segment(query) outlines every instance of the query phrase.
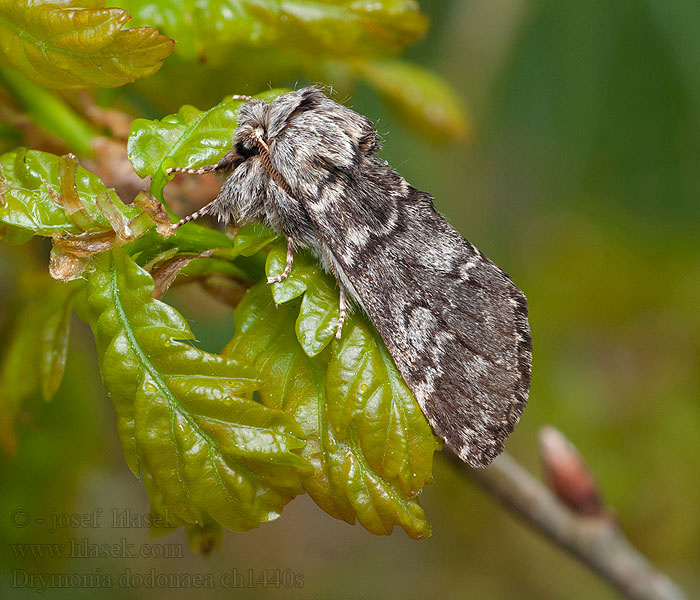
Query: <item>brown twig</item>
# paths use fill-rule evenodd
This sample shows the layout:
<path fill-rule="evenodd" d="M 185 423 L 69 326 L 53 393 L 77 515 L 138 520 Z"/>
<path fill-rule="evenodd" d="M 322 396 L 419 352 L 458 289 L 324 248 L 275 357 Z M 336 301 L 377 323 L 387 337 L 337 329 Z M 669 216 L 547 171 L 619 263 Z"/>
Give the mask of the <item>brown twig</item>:
<path fill-rule="evenodd" d="M 617 589 L 624 597 L 636 600 L 684 600 L 686 596 L 682 590 L 643 556 L 629 541 L 619 527 L 611 512 L 606 509 L 593 516 L 577 512 L 560 500 L 557 496 L 506 453 L 496 458 L 490 466 L 484 469 L 474 469 L 466 465 L 453 454 L 449 453 L 450 460 L 489 493 L 531 526 L 557 545 L 566 550 Z"/>

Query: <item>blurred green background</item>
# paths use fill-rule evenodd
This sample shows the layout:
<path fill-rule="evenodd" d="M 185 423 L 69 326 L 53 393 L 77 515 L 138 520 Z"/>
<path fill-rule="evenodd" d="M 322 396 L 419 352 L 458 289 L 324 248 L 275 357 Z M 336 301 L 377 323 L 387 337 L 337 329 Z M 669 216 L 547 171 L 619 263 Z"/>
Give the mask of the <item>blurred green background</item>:
<path fill-rule="evenodd" d="M 435 195 L 437 205 L 469 240 L 507 270 L 529 298 L 534 346 L 533 383 L 530 402 L 506 449 L 533 471 L 539 470 L 535 436 L 542 425 L 555 424 L 577 445 L 598 477 L 606 499 L 634 544 L 694 596 L 700 594 L 700 66 L 700 4 L 681 0 L 560 2 L 556 0 L 438 0 L 420 3 L 433 20 L 429 35 L 405 55 L 445 76 L 471 111 L 473 135 L 469 143 L 435 147 L 401 125 L 369 88 L 357 87 L 350 104 L 373 119 L 384 139 L 383 155 L 410 183 Z M 181 532 L 151 542 L 182 544 L 183 559 L 16 559 L 3 547 L 1 597 L 33 597 L 37 590 L 11 588 L 10 568 L 47 573 L 63 572 L 142 573 L 227 573 L 291 571 L 304 577 L 302 588 L 214 589 L 198 592 L 202 597 L 367 598 L 613 598 L 617 595 L 584 568 L 522 525 L 438 457 L 434 483 L 426 488 L 420 499 L 435 532 L 428 541 L 412 542 L 400 530 L 384 539 L 332 519 L 303 496 L 290 503 L 279 520 L 244 534 L 226 533 L 222 548 L 207 558 L 190 555 Z M 89 537 L 91 542 L 150 542 L 147 528 L 110 529 L 111 508 L 147 513 L 146 493 L 124 463 L 116 434 L 113 409 L 101 389 L 90 331 L 76 320 L 66 379 L 56 399 L 48 405 L 37 399 L 26 407 L 19 428 L 19 451 L 14 460 L 0 459 L 0 533 L 7 542 L 53 542 Z M 173 112 L 184 101 L 205 109 L 226 94 L 259 90 L 230 89 L 228 81 L 203 69 L 197 86 L 182 76 L 182 88 L 158 93 L 158 81 L 173 67 L 167 62 L 162 72 L 126 90 L 122 102 L 151 95 L 149 102 L 133 109 L 151 118 Z M 203 346 L 218 350 L 232 333 L 230 310 L 185 288 L 169 299 L 186 313 Z M 13 311 L 19 274 L 39 256 L 43 261 L 47 248 L 34 241 L 31 246 L 0 246 L 0 318 Z M 103 506 L 102 527 L 43 533 L 13 526 L 9 517 L 18 507 L 35 516 L 63 513 L 89 513 Z M 126 589 L 48 590 L 45 598 L 156 598 L 163 592 L 145 586 Z M 193 597 L 192 588 L 175 588 L 167 592 L 172 599 Z M 272 86 L 294 85 L 297 80 L 270 79 Z"/>

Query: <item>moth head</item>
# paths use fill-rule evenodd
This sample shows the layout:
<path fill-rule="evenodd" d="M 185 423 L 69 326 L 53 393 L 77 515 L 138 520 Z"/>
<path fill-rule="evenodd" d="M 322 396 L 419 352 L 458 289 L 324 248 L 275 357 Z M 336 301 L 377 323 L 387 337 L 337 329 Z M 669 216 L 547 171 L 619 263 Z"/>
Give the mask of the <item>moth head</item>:
<path fill-rule="evenodd" d="M 240 108 L 238 120 L 238 126 L 235 133 L 233 146 L 235 150 L 241 158 L 245 160 L 249 158 L 260 154 L 262 144 L 267 145 L 268 141 L 267 123 L 268 121 L 269 105 L 263 101 L 255 99 L 248 102 Z"/>

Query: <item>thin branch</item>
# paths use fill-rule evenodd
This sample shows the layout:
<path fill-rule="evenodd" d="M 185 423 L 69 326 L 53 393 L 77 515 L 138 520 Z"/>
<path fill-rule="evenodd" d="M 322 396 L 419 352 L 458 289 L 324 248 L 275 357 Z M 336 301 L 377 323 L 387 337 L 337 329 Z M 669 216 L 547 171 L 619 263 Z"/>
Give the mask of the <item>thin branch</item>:
<path fill-rule="evenodd" d="M 627 539 L 610 512 L 602 512 L 593 516 L 575 512 L 506 453 L 496 458 L 490 466 L 484 469 L 474 469 L 469 467 L 453 454 L 446 453 L 453 463 L 508 508 L 535 529 L 588 566 L 627 598 L 635 600 L 684 600 L 686 596 L 683 591 L 644 557 Z"/>

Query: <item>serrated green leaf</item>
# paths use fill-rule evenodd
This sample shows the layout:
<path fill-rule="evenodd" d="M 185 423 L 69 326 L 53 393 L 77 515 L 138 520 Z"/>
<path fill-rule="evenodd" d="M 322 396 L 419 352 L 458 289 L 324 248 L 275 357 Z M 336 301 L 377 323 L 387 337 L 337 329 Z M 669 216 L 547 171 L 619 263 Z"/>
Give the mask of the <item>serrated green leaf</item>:
<path fill-rule="evenodd" d="M 210 109 L 203 111 L 188 105 L 181 107 L 177 114 L 169 115 L 160 120 L 135 119 L 130 128 L 127 150 L 129 159 L 136 173 L 141 177 L 152 176 L 151 190 L 158 195 L 168 180 L 165 171 L 171 167 L 188 167 L 193 168 L 217 163 L 233 145 L 233 135 L 237 125 L 238 112 L 244 101 L 234 100 L 229 97 Z M 268 101 L 284 92 L 280 90 L 271 90 L 255 97 Z"/>
<path fill-rule="evenodd" d="M 308 470 L 307 462 L 296 453 L 304 446 L 304 432 L 285 412 L 268 408 L 254 401 L 251 396 L 259 384 L 250 367 L 240 360 L 207 353 L 185 342 L 194 337 L 181 315 L 170 306 L 152 298 L 153 279 L 123 251 L 118 249 L 95 258 L 93 272 L 87 281 L 88 317 L 96 339 L 102 379 L 115 404 L 120 437 L 127 461 L 136 474 L 149 473 L 155 486 L 172 512 L 187 522 L 203 524 L 210 517 L 232 530 L 243 531 L 278 517 L 284 505 L 302 490 L 299 481 L 300 474 Z"/>
<path fill-rule="evenodd" d="M 466 111 L 452 88 L 442 79 L 434 73 L 414 64 L 399 60 L 383 60 L 353 63 L 356 72 L 379 92 L 383 99 L 408 126 L 414 129 L 431 141 L 440 142 L 466 139 L 471 133 L 471 128 Z"/>
<path fill-rule="evenodd" d="M 402 490 L 409 495 L 417 494 L 431 477 L 433 451 L 437 448 L 437 443 L 420 408 L 398 372 L 380 336 L 362 314 L 351 314 L 343 327 L 341 340 L 333 345 L 327 371 L 327 401 L 330 420 L 341 439 L 353 428 L 367 461 L 378 472 L 390 480 L 398 480 Z M 316 260 L 303 252 L 296 252 L 292 270 L 288 278 L 272 285 L 274 302 L 280 304 L 303 295 L 295 327 L 299 343 L 309 356 L 316 356 L 331 342 L 336 332 L 338 313 L 338 291 L 334 279 L 322 270 Z M 267 261 L 267 276 L 281 274 L 286 253 L 282 244 L 276 244 L 270 250 Z"/>
<path fill-rule="evenodd" d="M 246 293 L 235 312 L 236 334 L 223 353 L 252 362 L 264 383 L 264 387 L 259 391 L 262 401 L 268 406 L 285 410 L 301 425 L 307 437 L 307 443 L 300 453 L 314 466 L 314 474 L 304 480 L 304 486 L 319 506 L 334 517 L 353 523 L 355 519 L 351 505 L 342 492 L 343 480 L 341 468 L 343 456 L 337 454 L 338 449 L 325 414 L 325 370 L 320 360 L 312 360 L 303 353 L 294 335 L 293 324 L 296 306 L 292 303 L 276 307 L 265 281 Z"/>
<path fill-rule="evenodd" d="M 153 260 L 156 256 L 165 252 L 170 252 L 169 259 L 179 252 L 187 252 L 197 254 L 213 248 L 232 248 L 235 244 L 225 233 L 194 223 L 188 223 L 177 230 L 165 240 L 154 230 L 149 231 L 143 236 L 125 246 L 127 253 L 136 258 L 140 265 L 144 265 Z"/>
<path fill-rule="evenodd" d="M 43 152 L 19 148 L 0 156 L 0 179 L 2 187 L 0 198 L 0 222 L 30 230 L 39 235 L 50 236 L 56 232 L 79 233 L 87 228 L 92 231 L 112 231 L 111 226 L 97 206 L 97 196 L 108 194 L 110 200 L 122 214 L 131 219 L 142 212 L 136 207 L 124 205 L 114 191 L 104 185 L 98 176 L 91 173 L 78 165 L 74 181 L 62 163 L 63 157 Z M 65 189 L 74 187 L 82 210 L 72 213 L 56 202 Z"/>
<path fill-rule="evenodd" d="M 295 323 L 301 304 L 299 299 L 277 306 L 266 282 L 262 281 L 248 291 L 236 310 L 236 334 L 224 353 L 252 361 L 265 384 L 259 393 L 264 404 L 287 411 L 303 428 L 308 441 L 300 453 L 315 467 L 313 475 L 303 480 L 304 487 L 318 505 L 332 516 L 353 523 L 357 520 L 370 531 L 380 535 L 389 534 L 395 525 L 401 525 L 411 537 L 422 538 L 430 534 L 430 528 L 416 499 L 419 477 L 428 480 L 435 443 L 429 428 L 427 438 L 420 438 L 420 430 L 406 429 L 406 436 L 415 436 L 407 443 L 422 457 L 408 468 L 416 468 L 416 478 L 406 477 L 414 487 L 408 492 L 402 482 L 402 469 L 394 463 L 399 456 L 397 439 L 391 438 L 399 432 L 388 433 L 385 441 L 374 438 L 375 446 L 370 446 L 370 456 L 384 471 L 396 473 L 393 479 L 374 469 L 364 451 L 372 435 L 378 435 L 374 423 L 381 408 L 387 408 L 387 403 L 380 403 L 368 422 L 363 424 L 360 414 L 346 426 L 333 424 L 328 407 L 328 395 L 340 395 L 329 386 L 337 386 L 341 375 L 338 368 L 333 383 L 328 379 L 327 361 L 342 361 L 344 357 L 335 357 L 335 346 L 316 357 L 307 356 L 299 343 L 295 330 Z M 378 443 L 384 443 L 389 450 L 386 454 L 395 460 L 376 461 Z M 393 399 L 395 403 L 410 400 L 405 397 Z M 392 382 L 387 380 L 388 392 L 393 391 Z M 363 443 L 359 436 L 368 438 Z"/>
<path fill-rule="evenodd" d="M 280 304 L 301 296 L 307 290 L 307 282 L 318 274 L 318 268 L 313 262 L 305 259 L 301 253 L 296 253 L 290 276 L 282 281 L 272 285 L 272 294 L 276 303 Z M 268 253 L 266 261 L 266 272 L 269 277 L 279 276 L 283 273 L 286 263 L 286 243 L 280 243 L 273 246 Z"/>
<path fill-rule="evenodd" d="M 306 354 L 313 357 L 320 353 L 332 340 L 336 334 L 339 315 L 339 301 L 337 287 L 330 276 L 318 276 L 308 281 L 299 312 L 295 325 L 295 330 L 299 341 Z"/>
<path fill-rule="evenodd" d="M 374 471 L 365 461 L 356 439 L 353 435 L 350 445 L 353 449 L 353 453 L 346 455 L 344 473 L 346 481 L 346 494 L 352 505 L 361 524 L 371 532 L 380 535 L 387 535 L 391 533 L 395 524 L 401 525 L 409 536 L 415 539 L 423 539 L 430 536 L 431 529 L 420 506 L 415 498 L 408 498 Z"/>
<path fill-rule="evenodd" d="M 13 453 L 15 446 L 14 426 L 16 417 L 24 401 L 31 395 L 40 391 L 46 400 L 51 400 L 62 381 L 66 362 L 70 323 L 69 317 L 72 299 L 80 288 L 80 284 L 59 284 L 46 279 L 25 294 L 24 303 L 25 307 L 18 315 L 11 333 L 2 348 L 2 360 L 0 364 L 0 446 L 8 453 Z"/>
<path fill-rule="evenodd" d="M 197 0 L 154 0 L 146 2 L 131 0 L 122 0 L 118 3 L 142 23 L 156 26 L 179 41 L 177 51 L 188 59 L 203 58 L 216 61 L 226 56 L 226 52 L 237 46 L 299 50 L 316 57 L 343 57 L 395 53 L 422 37 L 429 23 L 414 0 Z"/>
<path fill-rule="evenodd" d="M 400 489 L 409 496 L 418 493 L 431 476 L 433 451 L 438 448 L 431 429 L 409 389 L 403 381 L 382 341 L 365 319 L 353 315 L 344 326 L 342 339 L 333 347 L 327 373 L 327 404 L 330 420 L 341 437 L 345 432 L 354 431 L 368 464 L 377 472 L 390 480 L 398 480 Z"/>
<path fill-rule="evenodd" d="M 172 229 L 168 215 L 163 208 L 148 192 L 141 191 L 132 205 L 124 205 L 114 190 L 106 187 L 98 177 L 79 167 L 76 156 L 69 154 L 59 157 L 51 154 L 20 148 L 0 156 L 0 222 L 11 233 L 19 227 L 32 233 L 52 237 L 54 243 L 49 260 L 49 271 L 53 278 L 62 281 L 70 281 L 80 278 L 88 267 L 92 256 L 126 244 L 143 235 L 155 225 L 157 237 L 169 235 Z"/>
<path fill-rule="evenodd" d="M 42 394 L 45 400 L 51 400 L 58 389 L 63 378 L 67 357 L 70 328 L 71 305 L 67 298 L 58 304 L 57 310 L 52 311 L 40 333 L 39 346 L 39 371 Z"/>
<path fill-rule="evenodd" d="M 272 284 L 272 292 L 275 302 L 280 304 L 303 295 L 298 317 L 295 326 L 298 340 L 307 355 L 312 357 L 318 355 L 331 341 L 336 333 L 339 310 L 338 289 L 332 277 L 322 272 L 316 261 L 301 252 L 296 252 L 290 276 L 281 282 Z M 278 243 L 271 247 L 266 259 L 266 272 L 268 276 L 277 276 L 283 272 L 286 262 L 286 244 Z"/>
<path fill-rule="evenodd" d="M 37 4 L 28 0 L 0 0 L 0 52 L 5 62 L 43 86 L 59 89 L 78 89 L 96 87 L 115 87 L 153 74 L 160 68 L 162 60 L 172 52 L 174 42 L 151 27 L 123 30 L 132 17 L 120 8 L 74 8 L 72 3 Z"/>
<path fill-rule="evenodd" d="M 240 255 L 248 257 L 252 256 L 258 252 L 280 236 L 278 234 L 260 224 L 252 224 L 241 227 L 237 233 L 234 242 L 234 247 Z"/>

